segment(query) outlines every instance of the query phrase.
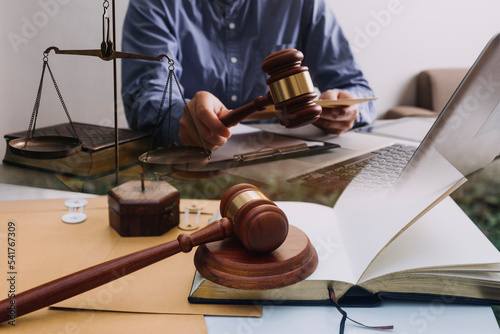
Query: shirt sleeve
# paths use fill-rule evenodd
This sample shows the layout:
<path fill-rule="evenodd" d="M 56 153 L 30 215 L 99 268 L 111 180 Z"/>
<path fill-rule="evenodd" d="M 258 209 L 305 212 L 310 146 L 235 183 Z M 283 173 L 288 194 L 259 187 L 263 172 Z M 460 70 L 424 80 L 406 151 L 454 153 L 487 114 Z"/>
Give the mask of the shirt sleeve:
<path fill-rule="evenodd" d="M 367 98 L 374 97 L 374 94 L 357 63 L 354 58 L 348 42 L 332 10 L 330 5 L 321 0 L 317 0 L 314 6 L 308 6 L 312 12 L 307 14 L 310 28 L 306 30 L 305 44 L 303 50 L 305 56 L 304 60 L 304 64 L 308 66 L 314 83 L 321 92 L 331 89 L 337 89 L 347 91 L 359 98 Z M 356 127 L 372 123 L 376 117 L 376 113 L 373 101 L 359 104 L 359 116 L 354 125 Z"/>
<path fill-rule="evenodd" d="M 171 115 L 167 115 L 169 110 L 169 98 L 168 91 L 161 112 L 159 110 L 168 76 L 170 64 L 166 57 L 159 61 L 150 61 L 122 59 L 122 95 L 125 113 L 129 126 L 133 129 L 143 131 L 154 129 L 159 116 L 159 127 L 155 134 L 157 143 L 164 146 L 168 144 L 181 145 L 178 137 L 179 127 L 179 121 L 182 115 L 184 104 L 180 93 L 182 86 L 178 90 L 176 80 L 173 81 Z M 162 2 L 145 0 L 131 0 L 128 9 L 124 22 L 122 43 L 124 51 L 154 57 L 164 54 L 168 55 L 172 61 L 177 77 L 182 76 L 182 68 L 178 58 L 182 56 L 175 40 L 174 30 L 170 25 L 169 11 L 163 7 Z"/>

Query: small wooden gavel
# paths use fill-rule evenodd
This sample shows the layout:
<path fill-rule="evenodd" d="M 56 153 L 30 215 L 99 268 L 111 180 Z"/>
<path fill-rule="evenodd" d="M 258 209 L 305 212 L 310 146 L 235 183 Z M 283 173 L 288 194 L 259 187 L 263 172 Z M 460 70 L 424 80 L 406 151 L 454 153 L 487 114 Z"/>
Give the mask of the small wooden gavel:
<path fill-rule="evenodd" d="M 259 253 L 272 251 L 278 248 L 286 239 L 288 232 L 288 221 L 286 215 L 271 201 L 255 187 L 249 184 L 240 184 L 232 187 L 224 194 L 220 204 L 220 211 L 223 218 L 190 235 L 180 234 L 177 239 L 172 241 L 105 262 L 49 282 L 21 293 L 12 298 L 0 301 L 0 323 L 13 319 L 37 310 L 54 304 L 105 284 L 164 259 L 180 252 L 190 252 L 193 247 L 207 243 L 222 240 L 235 235 L 247 250 Z"/>
<path fill-rule="evenodd" d="M 280 120 L 281 124 L 288 128 L 293 128 L 303 126 L 311 123 L 317 120 L 321 116 L 322 108 L 314 102 L 316 95 L 312 81 L 307 67 L 300 65 L 304 57 L 301 51 L 294 49 L 286 49 L 274 53 L 266 57 L 262 65 L 262 70 L 270 76 L 266 83 L 269 87 L 269 91 L 265 95 L 255 98 L 253 102 L 233 110 L 223 115 L 219 118 L 226 126 L 230 127 L 235 125 L 243 120 L 255 112 L 264 110 L 268 105 L 275 105 L 275 110 L 281 110 L 283 116 Z"/>

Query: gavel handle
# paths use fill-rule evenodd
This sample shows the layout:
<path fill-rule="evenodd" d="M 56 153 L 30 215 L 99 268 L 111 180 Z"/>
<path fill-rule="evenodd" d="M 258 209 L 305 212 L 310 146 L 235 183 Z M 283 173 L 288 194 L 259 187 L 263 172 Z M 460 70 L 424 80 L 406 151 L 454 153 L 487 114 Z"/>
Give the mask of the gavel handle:
<path fill-rule="evenodd" d="M 18 294 L 14 297 L 0 301 L 0 323 L 11 320 L 26 314 L 51 305 L 90 290 L 122 277 L 180 252 L 189 252 L 194 246 L 225 239 L 233 234 L 233 229 L 231 221 L 225 217 L 220 220 L 213 222 L 204 228 L 190 235 L 182 234 L 175 240 L 96 265 L 52 281 Z"/>
<path fill-rule="evenodd" d="M 228 127 L 232 127 L 242 121 L 255 112 L 265 110 L 268 105 L 274 104 L 269 91 L 264 96 L 260 96 L 254 99 L 254 101 L 247 104 L 243 106 L 237 108 L 219 117 L 222 123 Z"/>

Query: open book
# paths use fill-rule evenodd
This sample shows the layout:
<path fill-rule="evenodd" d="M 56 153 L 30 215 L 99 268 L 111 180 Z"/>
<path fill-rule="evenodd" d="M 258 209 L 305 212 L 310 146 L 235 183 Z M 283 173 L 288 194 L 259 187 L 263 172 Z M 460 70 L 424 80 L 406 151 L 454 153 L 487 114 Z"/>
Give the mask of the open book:
<path fill-rule="evenodd" d="M 188 301 L 198 303 L 252 303 L 256 301 L 271 301 L 281 304 L 318 304 L 329 303 L 328 288 L 332 287 L 341 305 L 373 305 L 385 298 L 424 299 L 432 298 L 446 302 L 500 303 L 500 253 L 456 204 L 451 198 L 447 197 L 386 245 L 378 254 L 370 246 L 374 244 L 368 234 L 364 234 L 365 238 L 359 238 L 354 247 L 360 248 L 356 254 L 349 252 L 350 247 L 346 247 L 342 231 L 350 222 L 339 222 L 334 209 L 326 206 L 311 203 L 283 202 L 277 203 L 286 213 L 291 223 L 305 232 L 317 250 L 319 261 L 316 271 L 305 280 L 287 287 L 271 290 L 242 290 L 227 288 L 209 281 L 196 272 Z M 368 263 L 363 261 L 371 258 Z"/>

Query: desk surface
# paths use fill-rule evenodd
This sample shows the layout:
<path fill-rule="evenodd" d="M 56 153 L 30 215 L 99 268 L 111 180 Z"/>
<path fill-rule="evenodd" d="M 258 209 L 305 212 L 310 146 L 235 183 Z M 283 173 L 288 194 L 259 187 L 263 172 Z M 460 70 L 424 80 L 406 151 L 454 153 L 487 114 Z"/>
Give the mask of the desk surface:
<path fill-rule="evenodd" d="M 450 305 L 439 299 L 431 302 L 385 302 L 382 306 L 371 308 L 345 308 L 349 317 L 368 325 L 394 325 L 395 329 L 387 333 L 448 333 L 452 327 L 454 333 L 500 333 L 496 320 L 490 307 L 479 306 Z M 338 331 L 341 315 L 334 307 L 322 306 L 307 307 L 299 306 L 286 306 L 264 305 L 262 318 L 248 317 L 235 317 L 205 316 L 208 333 L 255 333 L 259 334 L 284 333 L 303 333 L 307 332 L 322 333 L 334 333 Z M 76 320 L 71 317 L 72 312 L 60 311 L 40 311 L 40 316 L 47 316 L 52 331 L 63 330 L 70 323 L 80 328 L 79 321 L 86 322 L 81 324 L 83 328 L 87 328 L 90 318 L 103 325 L 135 319 L 138 323 L 147 322 L 150 327 L 150 333 L 164 333 L 164 329 L 153 326 L 153 323 L 165 324 L 174 321 L 175 318 L 158 315 L 132 315 L 128 320 L 122 319 L 116 319 L 114 311 L 107 320 L 107 312 L 94 314 L 83 313 Z M 0 184 L 0 199 L 5 206 L 9 204 L 4 200 L 34 199 L 41 198 L 45 199 L 68 198 L 94 195 L 10 185 Z M 374 333 L 373 330 L 363 328 L 348 321 L 346 325 L 346 333 Z M 111 333 L 110 326 L 106 326 L 106 333 Z M 128 326 L 132 328 L 134 324 L 129 322 Z M 63 320 L 59 323 L 58 318 Z"/>
<path fill-rule="evenodd" d="M 423 303 L 391 302 L 375 308 L 356 308 L 346 309 L 349 316 L 368 325 L 395 325 L 394 333 L 447 333 L 452 327 L 454 333 L 500 333 L 496 320 L 490 307 L 449 305 L 439 301 Z M 208 333 L 275 333 L 279 332 L 300 333 L 311 331 L 318 333 L 337 332 L 341 316 L 333 307 L 291 307 L 265 305 L 262 318 L 226 317 L 205 316 Z M 58 178 L 51 174 L 0 164 L 0 201 L 11 200 L 49 198 L 66 198 L 96 195 L 88 193 L 84 194 L 76 193 Z M 203 179 L 190 179 L 179 177 L 168 181 L 182 189 L 182 196 L 196 198 L 220 198 L 223 192 L 230 184 L 243 181 L 236 177 L 223 174 L 209 176 L 212 181 L 211 187 L 206 187 Z M 473 177 L 481 179 L 499 175 L 500 161 L 498 160 Z M 311 200 L 310 194 L 298 193 L 290 193 L 285 196 L 277 198 L 268 196 L 274 200 Z M 348 322 L 347 333 L 373 333 L 373 330 L 368 330 Z M 112 188 L 115 175 L 110 175 L 105 182 L 107 187 Z M 465 194 L 458 193 L 454 198 L 460 203 L 460 197 Z M 319 198 L 318 202 L 329 202 L 323 198 Z M 120 182 L 124 182 L 129 179 L 127 175 Z M 106 193 L 101 190 L 96 193 Z"/>

